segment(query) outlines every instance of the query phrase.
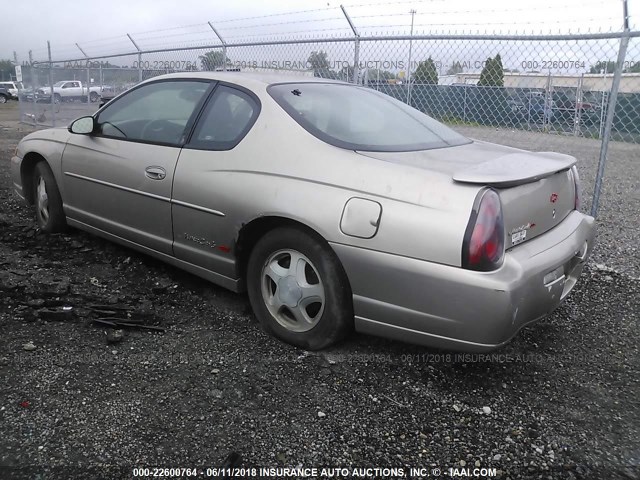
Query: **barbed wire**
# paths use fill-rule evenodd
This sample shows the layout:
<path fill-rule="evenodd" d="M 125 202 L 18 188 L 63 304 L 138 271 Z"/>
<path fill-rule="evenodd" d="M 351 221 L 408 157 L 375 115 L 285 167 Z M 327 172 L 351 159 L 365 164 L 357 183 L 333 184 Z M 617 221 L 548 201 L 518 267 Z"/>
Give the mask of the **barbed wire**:
<path fill-rule="evenodd" d="M 414 24 L 414 28 L 420 27 L 441 26 L 460 26 L 477 25 L 479 22 L 432 22 L 434 23 L 418 24 Z M 510 21 L 508 22 L 484 22 L 482 26 L 520 25 L 538 25 L 542 23 L 538 21 Z M 394 24 L 392 25 L 369 25 L 359 26 L 360 29 L 373 27 L 382 28 L 408 27 L 411 25 L 405 24 Z M 571 22 L 577 23 L 588 23 L 605 20 L 611 20 L 615 18 L 610 17 L 609 18 L 589 19 L 578 19 Z M 566 21 L 560 20 L 554 21 L 545 21 L 544 24 L 555 24 L 566 23 Z"/>
<path fill-rule="evenodd" d="M 234 22 L 248 20 L 256 19 L 273 17 L 291 15 L 314 12 L 331 10 L 335 10 L 339 7 L 326 7 L 322 8 L 306 10 L 290 12 L 277 13 L 250 17 L 247 17 L 236 19 L 223 20 L 215 22 L 218 24 Z"/>
<path fill-rule="evenodd" d="M 409 18 L 410 12 L 397 12 L 399 6 L 411 4 L 424 5 L 428 12 L 418 12 L 414 26 L 414 34 L 440 34 L 439 30 L 449 26 L 450 30 L 442 33 L 458 34 L 459 27 L 472 27 L 481 25 L 476 34 L 484 28 L 485 33 L 494 34 L 504 33 L 507 26 L 509 35 L 513 31 L 526 34 L 530 27 L 532 35 L 539 26 L 540 34 L 553 30 L 548 26 L 560 26 L 558 32 L 570 33 L 575 29 L 601 33 L 605 31 L 613 32 L 622 17 L 612 13 L 611 4 L 605 0 L 566 1 L 559 4 L 544 0 L 535 5 L 507 7 L 490 5 L 474 8 L 449 8 L 449 0 L 398 0 L 389 2 L 381 1 L 350 4 L 344 6 L 357 12 L 350 18 L 372 20 L 362 25 L 355 24 L 359 30 L 368 34 L 375 28 L 377 34 L 387 35 L 394 34 L 390 29 L 402 29 L 396 34 L 406 34 L 410 26 L 409 22 L 402 23 L 398 22 L 384 23 L 385 19 Z M 213 21 L 213 25 L 222 29 L 223 38 L 236 41 L 243 40 L 280 38 L 284 35 L 315 34 L 334 35 L 349 31 L 345 17 L 334 15 L 340 8 L 333 6 Z M 206 22 L 144 31 L 131 34 L 135 41 L 141 43 L 142 48 L 159 47 L 196 46 L 200 43 L 215 43 L 217 39 Z M 132 46 L 130 40 L 124 35 L 81 41 L 81 48 L 93 55 L 111 50 L 127 49 Z M 570 16 L 554 19 L 518 19 L 528 13 L 575 10 Z M 75 56 L 80 53 L 75 44 L 51 45 L 56 57 L 66 52 Z M 516 18 L 507 21 L 486 19 L 480 21 L 477 15 L 488 16 L 498 13 L 506 15 L 518 14 Z M 362 9 L 369 7 L 387 7 L 397 11 L 361 13 Z M 32 49 L 34 57 L 47 58 L 47 48 Z M 278 28 L 295 25 L 308 26 L 310 28 L 278 31 L 270 31 Z M 332 15 L 318 18 L 294 18 L 307 14 L 317 14 L 321 12 Z M 591 8 L 607 7 L 607 14 L 594 16 Z M 282 17 L 282 21 L 261 23 L 254 20 Z M 313 28 L 327 22 L 336 22 L 336 26 L 328 28 Z M 447 15 L 454 15 L 463 17 L 447 21 Z M 268 30 L 263 32 L 250 32 L 261 29 Z M 474 17 L 467 21 L 466 15 Z M 435 21 L 427 21 L 431 16 Z"/>
<path fill-rule="evenodd" d="M 382 0 L 384 1 L 370 3 L 358 4 L 344 4 L 345 8 L 358 8 L 374 6 L 384 6 L 406 4 L 414 4 L 427 3 L 432 5 L 435 4 L 448 2 L 448 0 L 401 0 L 389 2 Z M 595 2 L 580 1 L 573 3 L 566 4 L 568 3 L 561 4 L 563 8 L 577 8 L 582 7 L 591 3 L 609 7 L 611 3 L 606 0 L 599 0 Z M 479 10 L 463 10 L 466 11 L 470 11 L 510 13 L 520 10 L 519 8 L 511 8 L 502 6 L 498 9 L 489 9 L 485 7 Z M 537 3 L 528 10 L 553 9 L 557 8 L 561 5 L 550 1 L 548 6 Z M 456 13 L 460 11 L 455 11 L 451 13 Z"/>
<path fill-rule="evenodd" d="M 577 4 L 562 4 L 558 5 L 554 5 L 517 8 L 511 8 L 507 9 L 503 8 L 489 8 L 441 11 L 435 10 L 431 10 L 427 12 L 416 12 L 416 16 L 423 15 L 474 14 L 472 15 L 483 14 L 489 14 L 500 13 L 505 14 L 529 12 L 537 12 L 541 10 L 564 10 L 577 8 Z M 408 16 L 412 13 L 406 12 L 373 14 L 367 15 L 352 15 L 351 19 L 366 18 L 380 18 L 387 17 Z M 606 3 L 601 0 L 594 2 L 590 2 L 586 1 L 579 4 L 580 8 L 595 6 L 606 6 Z"/>

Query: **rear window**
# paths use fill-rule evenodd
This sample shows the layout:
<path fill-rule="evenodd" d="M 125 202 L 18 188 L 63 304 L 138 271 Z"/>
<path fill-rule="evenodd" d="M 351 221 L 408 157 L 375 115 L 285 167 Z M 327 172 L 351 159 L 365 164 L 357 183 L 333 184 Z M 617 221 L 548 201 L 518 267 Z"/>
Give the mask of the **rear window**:
<path fill-rule="evenodd" d="M 470 143 L 470 140 L 423 113 L 389 96 L 368 88 L 353 85 L 322 83 L 274 84 L 268 88 L 269 93 L 288 114 L 309 132 L 325 142 L 343 148 L 365 151 L 406 151 L 442 148 Z"/>

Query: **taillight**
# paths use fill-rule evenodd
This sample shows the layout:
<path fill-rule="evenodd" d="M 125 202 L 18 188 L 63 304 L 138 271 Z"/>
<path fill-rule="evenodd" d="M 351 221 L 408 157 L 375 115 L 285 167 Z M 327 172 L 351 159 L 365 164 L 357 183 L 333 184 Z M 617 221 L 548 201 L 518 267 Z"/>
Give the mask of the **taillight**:
<path fill-rule="evenodd" d="M 571 169 L 571 173 L 574 181 L 574 185 L 575 199 L 574 206 L 575 210 L 580 210 L 581 202 L 580 198 L 581 194 L 580 181 L 578 171 L 575 165 Z"/>
<path fill-rule="evenodd" d="M 504 223 L 501 203 L 498 193 L 491 189 L 485 189 L 478 194 L 465 234 L 462 252 L 462 267 L 468 269 L 482 271 L 496 270 L 502 263 L 504 256 Z"/>

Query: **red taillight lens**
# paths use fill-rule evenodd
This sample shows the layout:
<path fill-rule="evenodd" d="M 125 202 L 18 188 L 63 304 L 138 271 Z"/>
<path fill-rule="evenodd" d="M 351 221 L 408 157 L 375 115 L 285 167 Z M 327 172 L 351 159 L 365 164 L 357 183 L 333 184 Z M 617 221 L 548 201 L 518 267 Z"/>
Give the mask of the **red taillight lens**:
<path fill-rule="evenodd" d="M 575 210 L 580 210 L 581 204 L 580 196 L 581 196 L 580 180 L 579 177 L 577 167 L 574 165 L 571 169 L 571 173 L 574 180 L 575 202 L 574 204 Z"/>
<path fill-rule="evenodd" d="M 504 224 L 501 203 L 498 193 L 490 188 L 480 192 L 466 230 L 463 243 L 462 264 L 464 268 L 481 271 L 488 271 L 497 269 L 501 265 L 504 255 Z"/>

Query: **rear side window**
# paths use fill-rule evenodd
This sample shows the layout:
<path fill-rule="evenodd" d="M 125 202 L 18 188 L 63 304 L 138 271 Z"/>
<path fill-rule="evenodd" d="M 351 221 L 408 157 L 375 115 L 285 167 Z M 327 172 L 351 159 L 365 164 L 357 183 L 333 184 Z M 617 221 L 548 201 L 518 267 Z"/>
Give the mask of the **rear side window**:
<path fill-rule="evenodd" d="M 227 150 L 236 146 L 248 132 L 255 121 L 260 109 L 259 104 L 248 94 L 240 90 L 222 85 L 216 88 L 213 96 L 206 106 L 198 123 L 188 147 L 191 148 L 213 150 Z"/>
<path fill-rule="evenodd" d="M 409 151 L 448 147 L 470 143 L 470 140 L 425 114 L 389 96 L 368 88 L 358 86 L 335 83 L 298 83 L 296 84 L 277 84 L 269 86 L 268 91 L 280 106 L 295 120 L 309 132 L 325 142 L 345 149 L 368 151 Z"/>

